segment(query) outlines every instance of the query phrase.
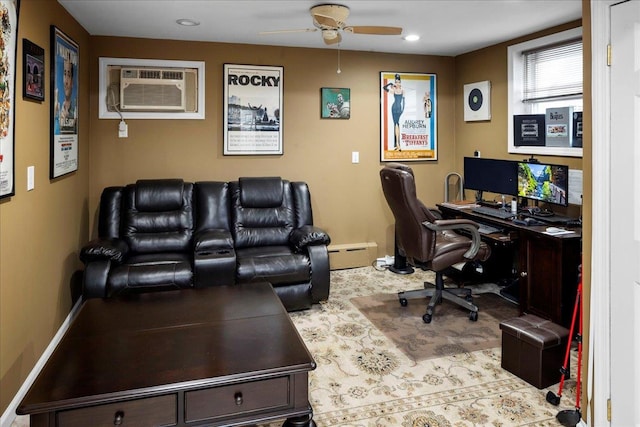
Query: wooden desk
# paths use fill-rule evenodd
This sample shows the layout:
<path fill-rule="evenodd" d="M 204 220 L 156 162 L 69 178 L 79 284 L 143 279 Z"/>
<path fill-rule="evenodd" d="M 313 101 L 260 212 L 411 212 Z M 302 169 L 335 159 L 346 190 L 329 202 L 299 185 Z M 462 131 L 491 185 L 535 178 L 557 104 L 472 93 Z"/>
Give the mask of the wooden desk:
<path fill-rule="evenodd" d="M 581 259 L 581 228 L 561 226 L 575 232 L 570 234 L 552 235 L 545 232 L 546 228 L 552 225 L 536 226 L 523 226 L 515 224 L 509 220 L 504 220 L 476 213 L 468 208 L 457 209 L 442 205 L 437 205 L 445 218 L 465 218 L 504 229 L 504 232 L 481 236 L 484 241 L 491 245 L 493 262 L 498 263 L 512 262 L 519 285 L 519 304 L 522 313 L 531 313 L 567 327 L 570 326 L 577 289 L 579 270 Z"/>

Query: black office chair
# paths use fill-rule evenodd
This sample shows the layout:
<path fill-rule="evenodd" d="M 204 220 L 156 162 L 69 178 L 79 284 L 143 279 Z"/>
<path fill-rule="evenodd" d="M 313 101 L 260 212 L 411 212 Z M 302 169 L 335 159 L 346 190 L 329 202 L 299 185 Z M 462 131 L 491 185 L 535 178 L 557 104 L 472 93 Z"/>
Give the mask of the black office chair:
<path fill-rule="evenodd" d="M 424 323 L 431 323 L 436 304 L 441 302 L 443 298 L 469 310 L 469 318 L 475 322 L 478 317 L 478 309 L 473 303 L 470 288 L 444 288 L 444 272 L 456 264 L 463 262 L 476 262 L 485 261 L 490 256 L 490 248 L 480 240 L 477 223 L 464 219 L 454 219 L 448 220 L 438 219 L 417 197 L 414 177 L 412 169 L 400 163 L 390 163 L 380 171 L 383 192 L 395 219 L 395 229 L 397 252 L 406 258 L 408 263 L 417 268 L 434 271 L 436 275 L 435 289 L 426 287 L 435 285 L 425 282 L 425 289 L 399 292 L 398 297 L 402 306 L 406 306 L 409 298 L 430 297 L 426 312 L 423 316 Z M 455 232 L 463 230 L 471 234 L 470 238 Z"/>

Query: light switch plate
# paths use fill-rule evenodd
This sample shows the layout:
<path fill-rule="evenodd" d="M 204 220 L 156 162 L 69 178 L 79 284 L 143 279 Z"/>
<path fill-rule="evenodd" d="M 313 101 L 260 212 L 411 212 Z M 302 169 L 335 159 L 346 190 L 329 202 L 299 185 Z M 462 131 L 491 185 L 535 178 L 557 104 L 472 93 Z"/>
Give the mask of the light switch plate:
<path fill-rule="evenodd" d="M 356 164 L 359 163 L 359 152 L 355 151 L 356 152 L 352 152 L 352 163 Z"/>
<path fill-rule="evenodd" d="M 33 166 L 28 166 L 27 171 L 27 191 L 30 191 L 34 189 L 35 185 L 35 167 Z"/>

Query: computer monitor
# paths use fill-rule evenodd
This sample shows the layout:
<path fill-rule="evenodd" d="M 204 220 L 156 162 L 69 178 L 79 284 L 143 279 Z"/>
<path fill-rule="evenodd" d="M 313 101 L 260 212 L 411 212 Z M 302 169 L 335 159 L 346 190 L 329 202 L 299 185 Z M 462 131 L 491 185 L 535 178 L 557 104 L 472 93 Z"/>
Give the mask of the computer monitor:
<path fill-rule="evenodd" d="M 563 206 L 568 206 L 568 166 L 543 163 L 538 163 L 518 162 L 518 196 L 527 199 Z"/>
<path fill-rule="evenodd" d="M 484 191 L 504 195 L 516 196 L 518 194 L 517 181 L 518 162 L 514 161 L 484 158 L 474 157 L 464 157 L 464 188 L 477 191 L 481 195 Z"/>

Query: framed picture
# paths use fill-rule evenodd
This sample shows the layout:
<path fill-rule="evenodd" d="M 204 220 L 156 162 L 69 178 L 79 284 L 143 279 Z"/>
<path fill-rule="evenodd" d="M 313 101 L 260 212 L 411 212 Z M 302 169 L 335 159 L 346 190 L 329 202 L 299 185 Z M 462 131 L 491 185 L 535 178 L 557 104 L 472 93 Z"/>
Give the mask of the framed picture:
<path fill-rule="evenodd" d="M 283 113 L 283 88 L 282 84 L 283 72 L 283 66 L 264 66 L 224 64 L 224 93 L 223 97 L 224 127 L 224 155 L 283 155 L 283 139 L 282 135 Z"/>
<path fill-rule="evenodd" d="M 23 98 L 39 101 L 44 101 L 44 80 L 45 76 L 44 63 L 44 49 L 28 40 L 23 38 Z"/>
<path fill-rule="evenodd" d="M 50 180 L 76 171 L 78 167 L 78 127 L 79 123 L 78 112 L 79 64 L 79 49 L 78 44 L 56 27 L 51 25 L 51 50 L 52 54 L 51 63 L 51 130 L 50 153 Z"/>
<path fill-rule="evenodd" d="M 19 0 L 0 0 L 0 26 L 2 39 L 0 43 L 1 66 L 0 71 L 0 98 L 2 102 L 0 106 L 0 198 L 9 197 L 15 195 L 15 158 L 14 154 L 15 146 L 15 99 L 17 44 Z"/>
<path fill-rule="evenodd" d="M 350 88 L 321 88 L 321 119 L 350 119 Z"/>
<path fill-rule="evenodd" d="M 380 72 L 380 91 L 381 95 L 380 106 L 380 161 L 418 161 L 437 160 L 437 111 L 436 74 L 389 72 Z"/>

